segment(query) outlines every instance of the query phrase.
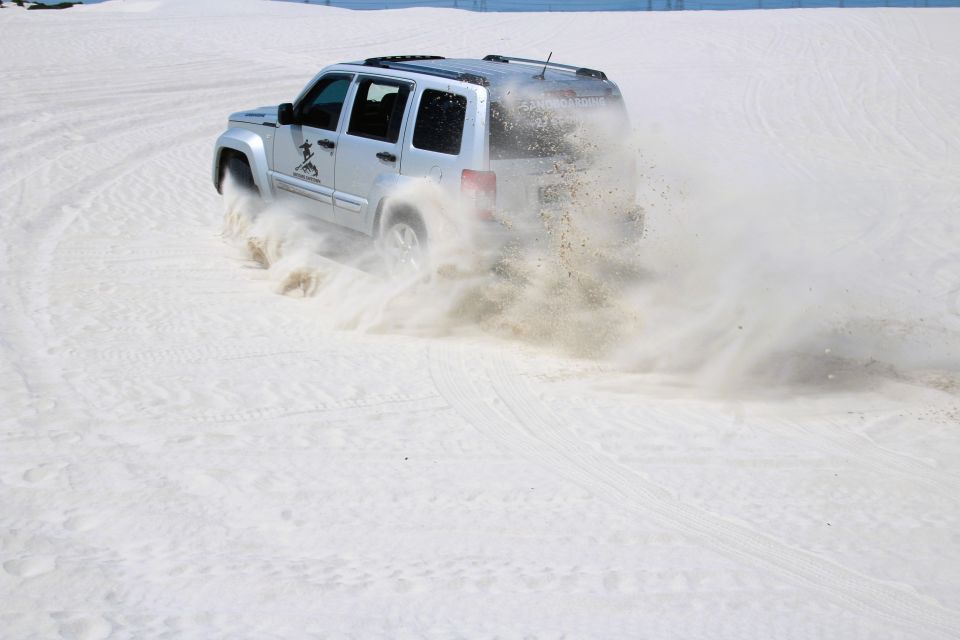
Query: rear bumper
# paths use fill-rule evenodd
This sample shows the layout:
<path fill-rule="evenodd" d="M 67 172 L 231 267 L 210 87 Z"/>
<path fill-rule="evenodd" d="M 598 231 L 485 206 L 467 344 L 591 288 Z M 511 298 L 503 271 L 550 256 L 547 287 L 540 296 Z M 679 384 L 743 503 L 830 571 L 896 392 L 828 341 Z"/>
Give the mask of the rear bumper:
<path fill-rule="evenodd" d="M 507 246 L 530 246 L 541 245 L 546 248 L 556 243 L 573 242 L 599 249 L 637 243 L 645 234 L 645 214 L 639 206 L 625 211 L 604 212 L 600 215 L 586 216 L 574 210 L 543 211 L 532 216 L 528 214 L 514 215 L 502 213 L 490 221 L 482 221 L 478 226 L 478 240 L 486 248 L 497 249 Z"/>

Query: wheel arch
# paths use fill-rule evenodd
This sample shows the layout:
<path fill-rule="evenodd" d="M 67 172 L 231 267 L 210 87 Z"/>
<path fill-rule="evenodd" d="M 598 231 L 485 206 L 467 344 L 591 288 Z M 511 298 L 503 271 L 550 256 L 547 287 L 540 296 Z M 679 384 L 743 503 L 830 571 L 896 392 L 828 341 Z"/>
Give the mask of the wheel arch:
<path fill-rule="evenodd" d="M 224 174 L 225 163 L 232 156 L 238 156 L 243 158 L 250 168 L 253 179 L 263 199 L 272 201 L 273 195 L 269 179 L 267 155 L 263 139 L 249 130 L 234 127 L 229 129 L 219 137 L 216 143 L 212 171 L 212 177 L 214 185 L 218 192 L 222 193 L 222 181 Z"/>
<path fill-rule="evenodd" d="M 427 240 L 429 235 L 425 218 L 420 210 L 410 202 L 393 197 L 384 197 L 379 200 L 373 224 L 373 236 L 377 239 L 381 238 L 386 225 L 396 219 L 404 218 L 416 222 L 422 231 L 423 239 Z"/>

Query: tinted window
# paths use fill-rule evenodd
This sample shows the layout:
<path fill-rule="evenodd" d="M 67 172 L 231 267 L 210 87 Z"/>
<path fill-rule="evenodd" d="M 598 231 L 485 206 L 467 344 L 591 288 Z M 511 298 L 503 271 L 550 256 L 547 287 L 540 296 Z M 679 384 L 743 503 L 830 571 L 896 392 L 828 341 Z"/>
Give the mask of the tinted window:
<path fill-rule="evenodd" d="M 364 78 L 359 84 L 351 115 L 347 133 L 354 135 L 393 143 L 397 141 L 409 90 L 408 85 Z"/>
<path fill-rule="evenodd" d="M 600 152 L 620 144 L 626 127 L 626 113 L 621 99 L 616 96 L 593 98 L 552 99 L 521 101 L 511 107 L 495 102 L 490 106 L 490 154 L 493 159 L 539 158 L 558 156 L 576 156 Z"/>
<path fill-rule="evenodd" d="M 417 148 L 452 155 L 458 155 L 460 151 L 467 103 L 467 98 L 460 95 L 433 90 L 424 90 L 417 115 L 412 145 Z"/>
<path fill-rule="evenodd" d="M 490 151 L 492 159 L 505 159 L 532 158 L 570 155 L 572 149 L 568 142 L 567 137 L 572 128 L 569 123 L 546 111 L 536 113 L 513 111 L 498 103 L 492 103 L 490 110 Z"/>
<path fill-rule="evenodd" d="M 304 125 L 327 130 L 336 130 L 343 105 L 352 77 L 344 75 L 322 77 L 306 96 L 296 105 L 295 112 L 296 121 Z"/>

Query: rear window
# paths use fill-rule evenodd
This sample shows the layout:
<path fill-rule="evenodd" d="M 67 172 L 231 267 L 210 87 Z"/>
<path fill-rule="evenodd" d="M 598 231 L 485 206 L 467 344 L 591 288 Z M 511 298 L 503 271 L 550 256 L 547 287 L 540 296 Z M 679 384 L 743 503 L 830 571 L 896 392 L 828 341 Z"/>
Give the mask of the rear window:
<path fill-rule="evenodd" d="M 490 108 L 490 153 L 492 159 L 512 159 L 583 155 L 588 149 L 597 150 L 616 144 L 616 137 L 623 134 L 623 126 L 626 122 L 622 100 L 616 96 L 599 97 L 545 98 L 541 100 L 522 100 L 510 106 L 495 101 Z"/>
<path fill-rule="evenodd" d="M 467 98 L 456 94 L 434 90 L 424 90 L 417 115 L 412 144 L 415 148 L 451 155 L 458 155 L 460 151 L 467 104 Z"/>

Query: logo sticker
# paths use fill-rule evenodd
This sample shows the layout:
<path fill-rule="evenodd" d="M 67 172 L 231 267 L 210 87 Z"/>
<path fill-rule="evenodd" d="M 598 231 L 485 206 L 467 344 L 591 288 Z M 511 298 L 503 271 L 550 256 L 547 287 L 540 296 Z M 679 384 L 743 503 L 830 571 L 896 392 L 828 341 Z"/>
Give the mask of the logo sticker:
<path fill-rule="evenodd" d="M 588 108 L 605 107 L 607 103 L 606 98 L 602 96 L 586 96 L 584 97 L 558 97 L 539 100 L 526 100 L 519 103 L 518 109 L 523 113 L 545 111 L 554 111 L 578 108 Z"/>
<path fill-rule="evenodd" d="M 293 172 L 294 176 L 300 179 L 314 183 L 321 184 L 318 178 L 319 173 L 317 168 L 311 160 L 315 155 L 312 150 L 312 145 L 307 139 L 303 144 L 298 147 L 302 152 L 303 156 L 303 160 L 299 165 L 295 167 Z"/>

